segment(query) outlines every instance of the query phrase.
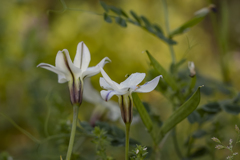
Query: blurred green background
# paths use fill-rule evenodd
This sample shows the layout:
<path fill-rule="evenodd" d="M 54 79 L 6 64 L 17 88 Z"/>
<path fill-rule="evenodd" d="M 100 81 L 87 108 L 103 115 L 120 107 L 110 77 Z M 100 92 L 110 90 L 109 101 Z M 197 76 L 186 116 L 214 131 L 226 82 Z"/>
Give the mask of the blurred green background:
<path fill-rule="evenodd" d="M 43 0 L 39 1 L 31 0 L 1 0 L 0 5 L 0 112 L 8 116 L 24 129 L 40 139 L 45 138 L 44 124 L 49 113 L 49 135 L 57 134 L 61 125 L 72 118 L 72 107 L 70 103 L 67 84 L 57 84 L 57 74 L 35 67 L 42 62 L 55 65 L 55 56 L 59 50 L 68 49 L 72 58 L 75 56 L 77 44 L 82 40 L 87 45 L 91 53 L 91 59 L 90 66 L 94 66 L 103 58 L 108 56 L 113 62 L 105 65 L 104 69 L 114 81 L 119 83 L 125 79 L 125 75 L 137 72 L 148 72 L 149 62 L 144 50 L 148 49 L 159 62 L 168 70 L 171 63 L 171 59 L 168 47 L 165 43 L 138 27 L 130 24 L 124 28 L 115 23 L 110 24 L 105 22 L 102 16 L 94 14 L 104 12 L 98 0 L 66 0 L 67 7 L 82 10 L 80 11 L 48 12 L 49 10 L 62 11 L 63 7 L 59 0 Z M 185 57 L 189 61 L 194 61 L 198 74 L 222 81 L 219 52 L 210 14 L 201 23 L 192 28 L 186 33 L 175 38 L 178 43 L 174 47 L 178 61 Z M 58 139 L 39 146 L 18 130 L 2 116 L 0 116 L 0 152 L 6 151 L 16 160 L 38 159 L 58 159 L 59 155 L 64 155 L 67 147 L 56 144 L 67 144 L 68 136 L 63 143 Z M 239 0 L 229 0 L 226 7 L 228 11 L 227 24 L 227 36 L 226 42 L 228 43 L 227 56 L 232 87 L 237 91 L 240 87 L 239 83 L 240 59 L 240 19 Z M 222 17 L 219 8 L 222 0 L 215 1 L 201 0 L 168 0 L 169 19 L 171 30 L 193 17 L 195 11 L 207 6 L 211 3 L 215 4 L 217 9 L 216 16 L 216 27 L 221 27 Z M 106 0 L 105 2 L 128 11 L 133 10 L 138 14 L 146 16 L 151 22 L 157 23 L 164 29 L 164 20 L 161 0 L 127 0 L 115 1 Z M 154 91 L 148 94 L 140 94 L 142 100 L 149 102 L 163 121 L 171 114 L 170 103 L 158 92 Z M 223 113 L 216 119 L 226 126 L 221 133 L 227 137 L 235 137 L 232 132 L 228 133 L 228 128 L 233 131 L 235 123 L 239 122 L 239 116 L 234 116 Z M 145 145 L 151 145 L 149 135 L 143 130 L 144 125 L 140 122 L 134 125 L 130 135 Z M 94 105 L 84 102 L 80 109 L 79 117 L 80 121 L 89 121 Z M 189 124 L 185 121 L 178 126 L 180 144 L 183 144 L 187 134 L 197 125 L 189 129 Z M 163 154 L 166 159 L 176 159 L 171 140 L 167 140 Z M 85 154 L 94 152 L 94 146 L 87 140 L 80 144 L 79 153 Z M 203 96 L 201 104 L 218 99 L 231 98 L 217 91 L 213 96 Z M 123 158 L 124 147 L 111 148 L 110 154 L 119 159 Z M 100 92 L 99 80 L 100 74 L 91 78 L 94 87 Z M 121 123 L 117 123 L 120 128 L 124 128 Z M 181 67 L 186 70 L 187 63 Z M 228 153 L 222 152 L 223 157 Z M 117 101 L 116 96 L 112 99 Z"/>

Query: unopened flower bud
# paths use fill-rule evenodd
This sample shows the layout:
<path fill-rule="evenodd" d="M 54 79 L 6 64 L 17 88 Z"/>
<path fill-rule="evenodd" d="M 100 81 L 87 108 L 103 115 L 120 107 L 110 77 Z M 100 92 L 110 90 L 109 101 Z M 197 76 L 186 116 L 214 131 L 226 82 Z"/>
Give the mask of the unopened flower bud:
<path fill-rule="evenodd" d="M 235 124 L 235 129 L 239 135 L 240 131 L 240 130 L 238 126 L 236 125 Z"/>
<path fill-rule="evenodd" d="M 218 138 L 214 137 L 212 138 L 211 138 L 214 142 L 221 143 L 221 142 Z"/>
<path fill-rule="evenodd" d="M 190 77 L 192 77 L 193 78 L 196 74 L 194 62 L 190 61 L 188 62 L 188 66 L 190 73 Z"/>
<path fill-rule="evenodd" d="M 216 145 L 216 147 L 214 148 L 218 149 L 222 149 L 226 148 L 222 145 Z"/>
<path fill-rule="evenodd" d="M 138 148 L 136 151 L 136 154 L 140 153 L 139 152 Z"/>

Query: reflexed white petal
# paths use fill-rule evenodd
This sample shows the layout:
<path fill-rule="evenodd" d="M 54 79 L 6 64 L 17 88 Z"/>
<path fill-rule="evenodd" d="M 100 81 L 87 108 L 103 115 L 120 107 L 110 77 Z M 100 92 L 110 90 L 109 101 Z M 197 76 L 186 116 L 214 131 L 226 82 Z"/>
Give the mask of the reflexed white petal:
<path fill-rule="evenodd" d="M 162 75 L 155 77 L 154 79 L 148 82 L 147 82 L 138 88 L 134 91 L 132 92 L 150 92 L 155 89 L 158 84 L 159 80 L 162 76 Z"/>
<path fill-rule="evenodd" d="M 87 68 L 87 70 L 82 73 L 82 77 L 84 78 L 86 77 L 90 77 L 95 75 L 99 73 L 100 72 L 100 68 L 103 68 L 105 64 L 111 62 L 111 60 L 107 57 L 106 57 L 100 61 L 96 66 Z"/>
<path fill-rule="evenodd" d="M 39 67 L 44 68 L 53 72 L 57 74 L 58 74 L 58 82 L 60 83 L 64 83 L 68 81 L 65 75 L 65 73 L 56 67 L 49 64 L 44 63 L 40 63 L 37 67 Z"/>
<path fill-rule="evenodd" d="M 107 90 L 102 90 L 100 93 L 102 97 L 105 101 L 107 101 L 114 95 L 122 95 L 122 94 L 114 90 L 109 90 L 105 91 Z"/>
<path fill-rule="evenodd" d="M 137 85 L 142 82 L 145 77 L 146 74 L 144 73 L 134 73 L 132 74 L 124 81 L 120 83 L 120 86 L 123 87 L 130 87 L 134 85 L 136 86 Z"/>
<path fill-rule="evenodd" d="M 104 89 L 110 90 L 113 89 L 106 81 L 103 77 L 100 77 L 100 78 L 99 82 L 101 87 Z"/>
<path fill-rule="evenodd" d="M 74 59 L 74 64 L 76 67 L 81 69 L 83 73 L 88 67 L 91 59 L 90 54 L 88 47 L 83 43 L 85 42 L 80 42 L 77 47 L 77 50 L 76 55 Z"/>
<path fill-rule="evenodd" d="M 101 72 L 102 75 L 105 80 L 114 90 L 119 91 L 120 91 L 120 87 L 121 88 L 119 84 L 111 80 L 111 79 L 107 74 L 102 68 L 100 68 Z"/>

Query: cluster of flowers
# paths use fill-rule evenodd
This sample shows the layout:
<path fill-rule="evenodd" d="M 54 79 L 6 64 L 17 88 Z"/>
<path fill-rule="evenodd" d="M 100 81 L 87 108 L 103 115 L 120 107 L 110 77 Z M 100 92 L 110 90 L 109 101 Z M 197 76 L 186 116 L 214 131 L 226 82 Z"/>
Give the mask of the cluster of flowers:
<path fill-rule="evenodd" d="M 131 123 L 132 119 L 132 113 L 133 103 L 131 93 L 134 92 L 149 92 L 155 89 L 159 81 L 162 76 L 160 75 L 148 82 L 142 85 L 139 85 L 145 77 L 145 73 L 134 73 L 130 75 L 127 79 L 119 84 L 113 81 L 107 74 L 103 69 L 105 64 L 112 61 L 107 57 L 103 58 L 97 65 L 93 67 L 88 67 L 91 59 L 89 50 L 87 46 L 82 42 L 80 42 L 77 47 L 77 51 L 73 63 L 70 57 L 68 50 L 64 49 L 64 50 L 58 52 L 56 57 L 55 66 L 49 64 L 43 63 L 39 63 L 38 67 L 44 68 L 58 74 L 58 82 L 63 83 L 68 82 L 70 94 L 71 103 L 74 105 L 78 105 L 80 106 L 82 102 L 84 81 L 85 78 L 93 76 L 101 72 L 102 76 L 104 76 L 100 78 L 100 86 L 104 89 L 100 93 L 102 98 L 107 102 L 113 95 L 117 95 L 119 98 L 119 104 L 121 111 L 122 118 L 125 123 Z"/>

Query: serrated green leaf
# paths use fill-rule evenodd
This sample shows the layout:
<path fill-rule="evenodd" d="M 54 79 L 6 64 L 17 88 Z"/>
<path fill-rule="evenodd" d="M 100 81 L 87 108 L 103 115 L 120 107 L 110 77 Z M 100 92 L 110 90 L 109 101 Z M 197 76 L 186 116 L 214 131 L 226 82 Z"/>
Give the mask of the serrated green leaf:
<path fill-rule="evenodd" d="M 107 13 L 104 13 L 104 20 L 108 23 L 112 23 L 112 19 L 111 18 Z"/>
<path fill-rule="evenodd" d="M 163 78 L 166 82 L 173 90 L 177 90 L 178 88 L 177 84 L 174 78 L 170 75 L 169 74 L 156 60 L 147 50 L 146 52 L 147 54 L 151 62 L 151 63 L 156 71 L 163 76 Z"/>
<path fill-rule="evenodd" d="M 141 25 L 141 20 L 137 14 L 133 11 L 131 9 L 130 13 L 137 22 Z"/>
<path fill-rule="evenodd" d="M 123 18 L 120 17 L 116 17 L 115 19 L 116 23 L 117 23 L 121 26 L 123 27 L 127 27 L 127 23 L 126 22 Z"/>
<path fill-rule="evenodd" d="M 120 16 L 122 14 L 121 9 L 118 8 L 114 6 L 109 6 L 110 10 L 112 10 L 112 11 Z"/>
<path fill-rule="evenodd" d="M 142 120 L 144 124 L 148 131 L 149 133 L 152 130 L 153 124 L 151 119 L 147 111 L 141 101 L 137 94 L 138 93 L 132 93 L 133 101 L 135 105 Z"/>
<path fill-rule="evenodd" d="M 179 123 L 183 120 L 189 115 L 196 109 L 200 102 L 200 88 L 202 87 L 199 87 L 195 93 L 181 106 L 166 120 L 160 130 L 160 140 L 164 137 L 167 132 L 168 132 Z"/>
<path fill-rule="evenodd" d="M 199 23 L 204 19 L 207 14 L 201 14 L 194 16 L 194 17 L 179 27 L 175 29 L 175 30 L 171 32 L 169 36 L 172 37 L 178 34 L 181 34 L 185 32 L 190 28 Z"/>
<path fill-rule="evenodd" d="M 105 2 L 101 1 L 100 0 L 100 4 L 105 11 L 108 12 L 109 11 L 109 7 Z"/>

